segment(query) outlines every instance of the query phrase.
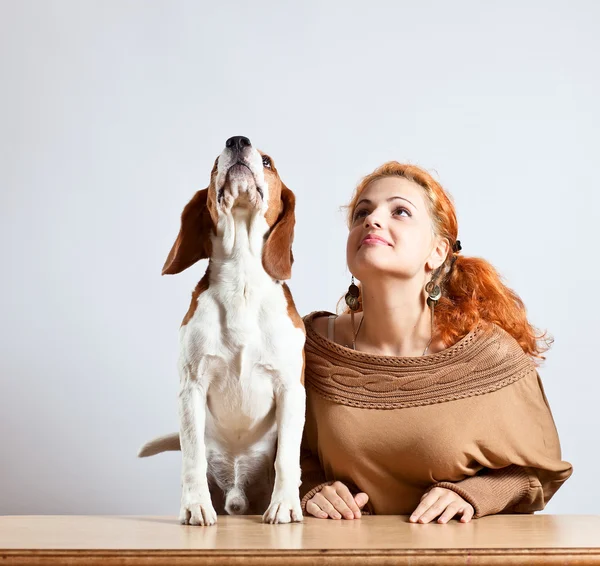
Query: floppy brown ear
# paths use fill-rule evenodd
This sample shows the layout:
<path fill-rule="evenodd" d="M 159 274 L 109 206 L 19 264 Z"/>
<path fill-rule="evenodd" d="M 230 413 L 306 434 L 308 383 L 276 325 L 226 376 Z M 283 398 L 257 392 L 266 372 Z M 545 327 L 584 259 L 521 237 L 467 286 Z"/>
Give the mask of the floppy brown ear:
<path fill-rule="evenodd" d="M 207 205 L 208 199 L 208 188 L 197 192 L 184 209 L 181 218 L 181 229 L 163 267 L 162 274 L 176 274 L 186 269 L 201 259 L 210 257 L 212 250 L 210 235 L 214 230 L 214 225 Z"/>
<path fill-rule="evenodd" d="M 295 197 L 292 191 L 283 185 L 281 193 L 281 200 L 283 207 L 276 222 L 272 227 L 263 248 L 262 259 L 262 263 L 265 270 L 274 280 L 286 280 L 291 278 L 291 269 L 293 261 L 292 248 L 291 250 L 294 232 L 295 218 Z"/>

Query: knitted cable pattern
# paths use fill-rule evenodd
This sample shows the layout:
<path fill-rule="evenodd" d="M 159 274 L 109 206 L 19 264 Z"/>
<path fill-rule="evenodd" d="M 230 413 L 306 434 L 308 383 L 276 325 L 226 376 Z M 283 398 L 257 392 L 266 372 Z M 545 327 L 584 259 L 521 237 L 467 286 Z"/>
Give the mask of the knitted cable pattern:
<path fill-rule="evenodd" d="M 513 337 L 496 325 L 481 323 L 454 345 L 438 353 L 420 357 L 404 357 L 380 356 L 353 350 L 331 341 L 317 333 L 312 326 L 312 320 L 316 317 L 330 313 L 319 311 L 304 318 L 307 334 L 305 350 L 306 358 L 305 383 L 323 397 L 336 403 L 360 408 L 393 409 L 419 406 L 450 401 L 492 392 L 508 385 L 535 371 L 535 366 Z"/>

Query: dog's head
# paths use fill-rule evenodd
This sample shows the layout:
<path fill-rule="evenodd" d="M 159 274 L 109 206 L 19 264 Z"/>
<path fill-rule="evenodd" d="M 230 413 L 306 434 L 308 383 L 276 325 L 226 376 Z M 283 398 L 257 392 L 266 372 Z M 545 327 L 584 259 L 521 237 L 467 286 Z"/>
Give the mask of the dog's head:
<path fill-rule="evenodd" d="M 240 135 L 228 139 L 222 152 L 217 158 L 213 167 L 209 187 L 197 192 L 183 210 L 180 231 L 163 267 L 162 274 L 176 274 L 186 269 L 201 259 L 210 258 L 212 254 L 211 237 L 217 237 L 217 226 L 220 215 L 225 214 L 225 210 L 251 211 L 264 215 L 268 228 L 262 254 L 262 263 L 265 270 L 274 280 L 290 279 L 293 259 L 291 248 L 295 221 L 295 196 L 283 183 L 271 157 L 253 147 L 249 139 Z"/>

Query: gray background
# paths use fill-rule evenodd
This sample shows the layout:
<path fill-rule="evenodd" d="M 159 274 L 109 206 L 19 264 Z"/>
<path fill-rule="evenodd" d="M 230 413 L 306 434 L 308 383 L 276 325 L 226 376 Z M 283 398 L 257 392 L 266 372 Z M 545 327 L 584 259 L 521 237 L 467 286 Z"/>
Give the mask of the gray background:
<path fill-rule="evenodd" d="M 0 240 L 2 264 L 0 294 L 0 514 L 177 514 L 179 505 L 179 453 L 137 461 L 136 450 L 148 438 L 177 429 L 177 333 L 193 287 L 205 270 L 204 262 L 178 276 L 160 278 L 160 270 L 178 230 L 180 212 L 195 190 L 206 187 L 212 163 L 228 136 L 243 134 L 274 157 L 284 182 L 296 192 L 298 202 L 294 273 L 291 286 L 300 313 L 333 308 L 350 281 L 345 264 L 346 229 L 340 206 L 347 203 L 358 180 L 387 159 L 410 161 L 432 170 L 456 199 L 464 254 L 488 258 L 525 301 L 531 321 L 554 334 L 555 343 L 541 372 L 567 458 L 576 471 L 545 509 L 552 513 L 598 513 L 599 372 L 597 368 L 598 288 L 598 149 L 600 83 L 598 72 L 600 2 L 245 2 L 0 1 Z"/>

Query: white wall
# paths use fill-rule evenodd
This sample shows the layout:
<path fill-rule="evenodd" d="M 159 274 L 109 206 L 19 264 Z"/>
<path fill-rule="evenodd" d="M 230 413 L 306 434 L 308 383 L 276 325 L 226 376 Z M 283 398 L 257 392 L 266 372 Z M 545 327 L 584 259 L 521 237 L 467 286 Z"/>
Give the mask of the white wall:
<path fill-rule="evenodd" d="M 546 508 L 550 513 L 598 513 L 600 498 L 597 487 L 600 377 L 598 361 L 598 179 L 600 4 L 594 1 L 544 2 L 336 2 L 14 1 L 0 0 L 0 258 L 0 514 L 177 514 L 179 502 L 179 454 L 137 461 L 136 450 L 147 438 L 177 429 L 177 330 L 205 262 L 177 277 L 160 277 L 160 270 L 176 234 L 181 210 L 194 191 L 206 186 L 213 161 L 229 135 L 244 135 L 273 156 L 284 181 L 296 192 L 298 203 L 294 274 L 291 285 L 300 313 L 333 308 L 350 281 L 345 263 L 345 225 L 340 209 L 361 177 L 389 158 L 413 162 L 435 171 L 456 199 L 464 254 L 487 257 L 524 299 L 534 324 L 550 330 L 556 341 L 541 372 L 562 440 L 564 458 L 574 463 L 575 473 Z"/>

